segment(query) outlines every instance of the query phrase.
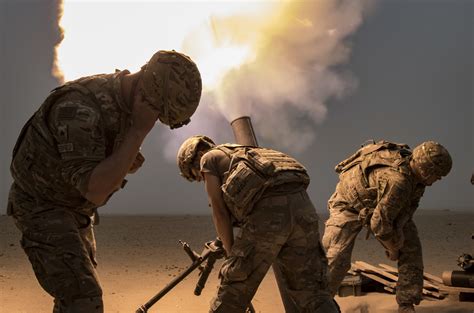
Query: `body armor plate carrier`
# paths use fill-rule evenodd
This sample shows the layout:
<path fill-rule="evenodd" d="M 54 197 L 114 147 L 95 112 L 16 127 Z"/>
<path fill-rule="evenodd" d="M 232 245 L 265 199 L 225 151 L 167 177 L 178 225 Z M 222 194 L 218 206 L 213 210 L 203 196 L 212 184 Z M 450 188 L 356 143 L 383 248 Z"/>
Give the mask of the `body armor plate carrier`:
<path fill-rule="evenodd" d="M 377 204 L 377 198 L 378 189 L 369 185 L 369 176 L 370 172 L 377 168 L 384 167 L 388 167 L 407 176 L 412 174 L 409 168 L 411 153 L 409 146 L 405 144 L 401 144 L 384 141 L 378 141 L 363 146 L 352 155 L 335 166 L 335 170 L 338 174 L 346 176 L 344 179 L 351 181 L 347 191 L 348 201 L 359 214 L 359 218 L 364 224 L 368 223 Z M 358 170 L 353 169 L 358 168 Z"/>
<path fill-rule="evenodd" d="M 221 189 L 223 193 L 224 201 L 236 219 L 240 221 L 251 212 L 252 208 L 266 190 L 271 187 L 289 183 L 300 183 L 306 188 L 309 184 L 310 179 L 304 166 L 293 158 L 281 152 L 269 149 L 247 146 L 225 144 L 214 147 L 228 155 L 231 160 L 228 172 L 224 175 Z"/>

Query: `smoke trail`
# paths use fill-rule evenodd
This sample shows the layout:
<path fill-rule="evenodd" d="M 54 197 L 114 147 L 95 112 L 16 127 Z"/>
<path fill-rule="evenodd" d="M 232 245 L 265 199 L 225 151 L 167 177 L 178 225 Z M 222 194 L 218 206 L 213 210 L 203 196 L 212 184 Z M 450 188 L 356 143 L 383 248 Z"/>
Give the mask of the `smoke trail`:
<path fill-rule="evenodd" d="M 65 79 L 62 70 L 61 70 L 58 58 L 58 50 L 61 43 L 64 38 L 64 30 L 61 26 L 60 22 L 64 11 L 64 5 L 63 0 L 57 0 L 57 9 L 56 13 L 57 19 L 57 24 L 58 40 L 55 45 L 54 50 L 53 59 L 54 57 L 51 73 L 54 77 L 58 80 L 59 84 L 63 84 Z"/>
<path fill-rule="evenodd" d="M 356 80 L 351 74 L 341 69 L 341 65 L 348 61 L 350 54 L 350 45 L 347 39 L 361 25 L 364 15 L 371 6 L 372 1 L 334 0 L 321 0 L 317 1 L 286 1 L 269 17 L 264 22 L 257 16 L 212 17 L 212 30 L 218 34 L 217 39 L 238 43 L 245 42 L 255 42 L 255 52 L 251 60 L 240 67 L 227 72 L 218 88 L 212 91 L 214 102 L 201 101 L 201 106 L 216 106 L 229 121 L 241 115 L 248 115 L 252 117 L 257 134 L 279 147 L 287 148 L 297 152 L 305 149 L 315 139 L 314 125 L 322 122 L 326 116 L 328 100 L 334 98 L 338 99 L 350 93 L 356 86 Z M 184 44 L 187 50 L 192 50 L 194 34 Z M 213 121 L 206 120 L 197 122 L 206 124 L 208 129 Z M 210 136 L 219 131 L 216 129 Z"/>

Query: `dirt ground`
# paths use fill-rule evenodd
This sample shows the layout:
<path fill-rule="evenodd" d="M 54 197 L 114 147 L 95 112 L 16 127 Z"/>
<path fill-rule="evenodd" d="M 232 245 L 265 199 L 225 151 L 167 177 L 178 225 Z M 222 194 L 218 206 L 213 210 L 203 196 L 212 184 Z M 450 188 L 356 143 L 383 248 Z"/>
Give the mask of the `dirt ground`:
<path fill-rule="evenodd" d="M 122 216 L 104 215 L 96 229 L 99 265 L 98 270 L 103 287 L 106 312 L 133 312 L 173 279 L 191 263 L 178 241 L 180 239 L 189 243 L 196 252 L 200 253 L 204 242 L 215 239 L 215 233 L 210 216 Z M 19 244 L 20 235 L 10 218 L 0 215 L 0 313 L 35 313 L 52 312 L 52 299 L 39 286 L 29 263 Z M 474 254 L 474 241 L 470 238 L 474 230 L 474 212 L 418 210 L 415 220 L 422 240 L 425 265 L 425 271 L 438 276 L 445 270 L 457 270 L 456 259 L 462 253 Z M 216 269 L 211 274 L 208 282 L 200 297 L 192 294 L 198 278 L 195 271 L 150 309 L 149 312 L 207 312 L 218 282 Z M 336 298 L 343 312 L 354 313 L 383 313 L 396 312 L 397 308 L 394 295 L 379 293 L 369 293 L 359 297 Z M 284 312 L 279 296 L 273 273 L 268 273 L 252 302 L 257 312 L 270 313 Z M 375 265 L 381 263 L 396 265 L 385 258 L 383 251 L 374 239 L 364 240 L 364 233 L 358 237 L 352 260 L 361 260 Z M 474 313 L 474 302 L 460 302 L 454 297 L 440 301 L 423 301 L 416 311 L 426 313 L 431 312 Z M 328 217 L 320 214 L 322 222 Z M 321 234 L 324 228 L 321 222 Z M 221 264 L 217 261 L 216 268 Z"/>

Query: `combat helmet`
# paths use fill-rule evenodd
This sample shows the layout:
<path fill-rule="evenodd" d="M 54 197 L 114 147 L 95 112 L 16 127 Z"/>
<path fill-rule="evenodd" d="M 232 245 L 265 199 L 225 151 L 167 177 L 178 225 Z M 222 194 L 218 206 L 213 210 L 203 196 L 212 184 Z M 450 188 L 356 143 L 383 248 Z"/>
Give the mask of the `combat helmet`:
<path fill-rule="evenodd" d="M 427 141 L 414 148 L 412 155 L 412 158 L 414 162 L 414 166 L 417 168 L 420 175 L 423 180 L 430 178 L 428 177 L 437 176 L 442 177 L 447 175 L 450 171 L 452 166 L 452 160 L 450 155 L 446 148 L 440 144 L 436 142 L 432 141 Z"/>
<path fill-rule="evenodd" d="M 180 127 L 189 123 L 191 115 L 195 112 L 200 100 L 202 88 L 202 83 L 199 71 L 195 63 L 187 56 L 173 50 L 172 51 L 160 50 L 152 56 L 148 63 L 142 67 L 143 91 L 145 97 L 159 113 L 159 120 L 163 123 L 170 126 L 171 129 Z"/>
<path fill-rule="evenodd" d="M 177 156 L 177 164 L 180 171 L 180 175 L 190 181 L 194 181 L 197 179 L 192 172 L 192 169 L 195 164 L 195 159 L 199 150 L 205 149 L 209 149 L 215 146 L 213 140 L 206 136 L 201 135 L 197 135 L 189 138 L 184 141 L 178 151 Z"/>

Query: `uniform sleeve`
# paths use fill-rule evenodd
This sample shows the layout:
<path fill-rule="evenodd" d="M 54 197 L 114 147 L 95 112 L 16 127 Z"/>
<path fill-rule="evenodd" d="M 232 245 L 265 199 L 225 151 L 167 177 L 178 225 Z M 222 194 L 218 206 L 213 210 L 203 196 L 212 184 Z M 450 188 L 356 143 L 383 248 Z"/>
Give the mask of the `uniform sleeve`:
<path fill-rule="evenodd" d="M 416 186 L 415 190 L 412 195 L 409 206 L 408 215 L 409 215 L 411 219 L 412 217 L 419 205 L 420 200 L 423 195 L 425 190 L 425 186 L 420 184 Z"/>
<path fill-rule="evenodd" d="M 200 172 L 205 173 L 213 175 L 219 177 L 219 171 L 218 166 L 220 154 L 218 153 L 222 151 L 216 150 L 211 150 L 203 155 L 200 162 Z"/>
<path fill-rule="evenodd" d="M 383 241 L 393 239 L 392 237 L 397 235 L 397 232 L 395 222 L 399 216 L 405 210 L 409 204 L 411 190 L 406 178 L 400 173 L 399 173 L 389 169 L 387 170 L 382 170 L 375 174 L 378 187 L 378 203 L 374 210 L 370 223 L 371 230 L 377 238 Z"/>
<path fill-rule="evenodd" d="M 87 187 L 90 175 L 95 166 L 106 157 L 105 153 L 106 149 L 99 109 L 83 95 L 77 92 L 73 92 L 66 95 L 61 98 L 54 104 L 49 113 L 49 126 L 57 145 L 57 150 L 60 155 L 61 159 L 60 171 L 64 180 L 77 188 L 84 195 L 87 191 Z"/>

